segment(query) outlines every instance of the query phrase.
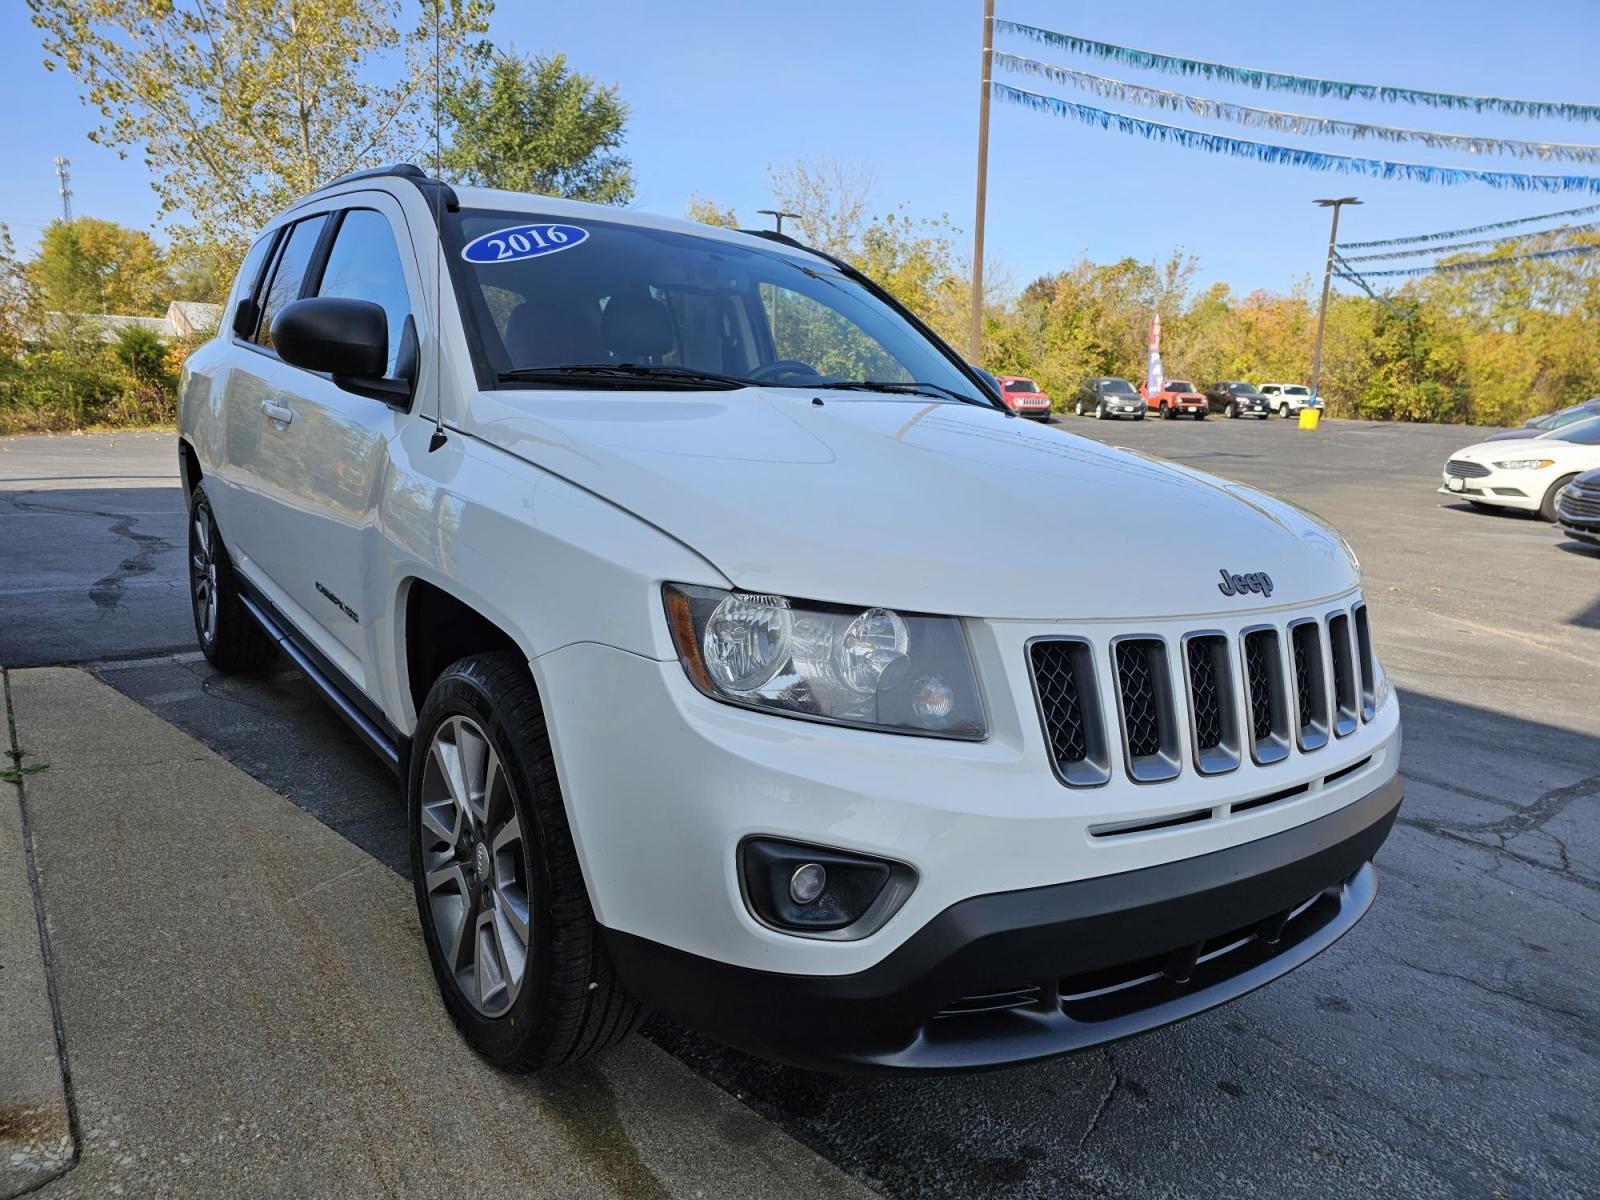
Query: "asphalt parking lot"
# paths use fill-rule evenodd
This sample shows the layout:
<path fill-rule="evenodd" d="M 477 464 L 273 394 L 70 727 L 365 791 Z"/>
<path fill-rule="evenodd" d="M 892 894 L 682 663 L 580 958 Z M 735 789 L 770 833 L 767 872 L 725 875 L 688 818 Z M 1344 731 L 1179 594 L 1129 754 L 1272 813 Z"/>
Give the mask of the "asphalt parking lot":
<path fill-rule="evenodd" d="M 1402 694 L 1407 803 L 1378 864 L 1382 887 L 1375 910 L 1352 934 L 1306 967 L 1232 1005 L 1170 1029 L 1080 1057 L 980 1076 L 907 1081 L 839 1079 L 763 1064 L 656 1021 L 646 1036 L 829 1162 L 892 1196 L 1383 1197 L 1572 1197 L 1596 1194 L 1600 1171 L 1600 967 L 1600 556 L 1530 518 L 1480 513 L 1435 492 L 1443 459 L 1474 438 L 1466 429 L 1329 422 L 1313 434 L 1284 421 L 1103 423 L 1067 417 L 1055 427 L 1192 465 L 1272 491 L 1328 518 L 1348 537 L 1364 564 L 1378 650 Z M 257 677 L 218 677 L 193 653 L 184 580 L 183 521 L 170 435 L 0 440 L 0 660 L 6 668 L 81 662 L 123 695 L 195 738 L 398 874 L 406 871 L 404 818 L 393 781 L 288 667 Z M 1116 513 L 1059 512 L 1038 524 L 1040 553 L 1072 554 L 1075 523 L 1116 521 Z M 44 911 L 67 900 L 44 879 Z"/>

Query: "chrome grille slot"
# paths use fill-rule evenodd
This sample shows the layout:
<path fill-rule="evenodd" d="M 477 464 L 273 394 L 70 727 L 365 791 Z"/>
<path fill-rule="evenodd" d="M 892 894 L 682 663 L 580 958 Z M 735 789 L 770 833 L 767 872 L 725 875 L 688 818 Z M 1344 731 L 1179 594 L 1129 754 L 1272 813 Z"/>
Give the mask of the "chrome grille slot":
<path fill-rule="evenodd" d="M 1241 644 L 1245 675 L 1252 759 L 1262 765 L 1282 761 L 1289 753 L 1289 706 L 1278 630 L 1271 627 L 1257 627 L 1244 632 Z"/>
<path fill-rule="evenodd" d="M 1228 639 L 1221 633 L 1203 632 L 1185 635 L 1183 642 L 1191 732 L 1195 765 L 1201 774 L 1220 774 L 1235 769 L 1240 762 L 1239 719 Z"/>
<path fill-rule="evenodd" d="M 1328 721 L 1328 689 L 1322 653 L 1319 623 L 1312 619 L 1302 619 L 1289 623 L 1289 633 L 1296 701 L 1296 739 L 1301 751 L 1317 750 L 1326 744 L 1329 738 Z"/>
<path fill-rule="evenodd" d="M 1093 656 L 1087 642 L 1069 639 L 1040 639 L 1029 644 L 1029 656 L 1034 694 L 1053 767 L 1058 778 L 1070 787 L 1098 786 L 1109 780 L 1109 762 L 1106 738 L 1094 683 Z"/>
<path fill-rule="evenodd" d="M 1176 777 L 1180 769 L 1176 712 L 1165 642 L 1158 638 L 1136 636 L 1116 639 L 1112 644 L 1112 659 L 1117 681 L 1117 697 L 1127 773 L 1133 781 L 1143 783 L 1163 781 Z"/>
<path fill-rule="evenodd" d="M 1333 731 L 1335 735 L 1342 738 L 1354 732 L 1358 724 L 1358 688 L 1352 647 L 1350 620 L 1347 614 L 1341 612 L 1328 615 L 1327 626 L 1333 677 L 1333 698 L 1335 707 Z"/>
<path fill-rule="evenodd" d="M 1491 473 L 1488 467 L 1474 462 L 1452 459 L 1447 462 L 1446 467 L 1447 474 L 1463 478 L 1481 478 L 1487 476 Z"/>
<path fill-rule="evenodd" d="M 1355 606 L 1352 611 L 1355 625 L 1361 701 L 1361 716 L 1364 721 L 1371 721 L 1375 715 L 1375 670 L 1367 611 L 1367 606 L 1363 603 Z"/>

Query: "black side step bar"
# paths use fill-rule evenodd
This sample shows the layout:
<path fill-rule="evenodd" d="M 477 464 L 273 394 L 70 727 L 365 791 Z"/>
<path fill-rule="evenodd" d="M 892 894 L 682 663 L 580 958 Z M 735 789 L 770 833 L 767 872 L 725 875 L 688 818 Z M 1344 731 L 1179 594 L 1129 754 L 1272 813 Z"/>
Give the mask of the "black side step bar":
<path fill-rule="evenodd" d="M 336 669 L 329 664 L 326 670 L 320 661 L 321 656 L 301 645 L 296 636 L 281 626 L 271 605 L 252 588 L 241 589 L 240 599 L 246 609 L 262 628 L 289 656 L 334 709 L 367 745 L 398 776 L 401 772 L 400 738 L 386 723 L 369 716 L 335 679 Z"/>

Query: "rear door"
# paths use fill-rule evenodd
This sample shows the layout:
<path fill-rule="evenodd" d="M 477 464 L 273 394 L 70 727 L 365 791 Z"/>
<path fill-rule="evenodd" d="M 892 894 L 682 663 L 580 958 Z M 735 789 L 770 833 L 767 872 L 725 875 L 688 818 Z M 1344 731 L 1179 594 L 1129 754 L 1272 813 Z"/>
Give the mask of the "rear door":
<path fill-rule="evenodd" d="M 379 507 L 389 468 L 388 442 L 399 433 L 410 402 L 392 403 L 344 390 L 326 376 L 283 365 L 292 378 L 283 399 L 293 418 L 270 421 L 263 435 L 259 508 L 266 571 L 279 595 L 274 598 L 320 652 L 357 685 L 366 689 L 364 632 L 383 607 L 382 579 L 369 578 L 369 565 L 379 557 Z M 384 193 L 359 193 L 338 198 L 342 209 L 329 215 L 327 234 L 303 284 L 302 294 L 365 299 L 382 306 L 388 319 L 388 377 L 416 379 L 417 349 L 414 312 L 420 311 L 421 284 L 400 206 Z"/>

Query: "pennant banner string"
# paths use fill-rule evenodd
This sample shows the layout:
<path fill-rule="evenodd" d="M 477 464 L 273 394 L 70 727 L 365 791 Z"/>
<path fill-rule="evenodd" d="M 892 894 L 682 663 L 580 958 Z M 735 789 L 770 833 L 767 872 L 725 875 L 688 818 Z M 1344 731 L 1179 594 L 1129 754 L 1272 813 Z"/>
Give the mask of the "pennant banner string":
<path fill-rule="evenodd" d="M 1353 283 L 1358 287 L 1370 298 L 1406 320 L 1413 319 L 1412 315 L 1399 308 L 1384 297 L 1375 292 L 1362 276 L 1351 269 L 1343 270 L 1335 269 L 1334 274 L 1337 278 Z"/>
<path fill-rule="evenodd" d="M 1455 263 L 1447 263 L 1411 268 L 1388 269 L 1364 272 L 1367 278 L 1407 276 L 1412 277 L 1439 273 L 1489 269 L 1518 262 L 1584 255 L 1600 251 L 1600 244 L 1570 247 L 1522 254 L 1496 259 L 1484 259 Z M 1336 263 L 1344 263 L 1343 259 L 1336 255 Z"/>
<path fill-rule="evenodd" d="M 1361 249 L 1386 246 L 1441 241 L 1569 216 L 1587 215 L 1600 211 L 1600 204 L 1453 230 L 1379 240 L 1339 243 L 1339 249 Z"/>
<path fill-rule="evenodd" d="M 1522 116 L 1587 121 L 1600 120 L 1600 105 L 1553 101 L 1478 96 L 1383 85 L 1339 81 L 1216 63 L 1130 48 L 997 18 L 994 22 L 996 32 L 1014 34 L 1070 53 L 1095 56 L 1138 68 L 1201 77 L 1258 88 L 1345 99 L 1374 100 Z"/>
<path fill-rule="evenodd" d="M 1600 221 L 1578 225 L 1561 226 L 1548 230 L 1537 231 L 1511 238 L 1504 236 L 1422 247 L 1416 249 L 1381 252 L 1371 254 L 1342 256 L 1345 262 L 1359 262 L 1453 253 L 1459 250 L 1476 247 L 1507 244 L 1514 241 L 1531 239 L 1555 235 L 1565 235 L 1600 230 Z"/>
<path fill-rule="evenodd" d="M 1083 89 L 1097 95 L 1146 106 L 1174 110 L 1287 133 L 1367 138 L 1395 142 L 1417 142 L 1433 148 L 1473 154 L 1499 153 L 1548 161 L 1600 161 L 1600 145 L 1539 142 L 1474 136 L 1360 123 L 1244 106 L 1136 85 L 1003 52 L 994 52 L 991 59 L 996 67 Z"/>
<path fill-rule="evenodd" d="M 1600 194 L 1600 177 L 1517 173 L 1400 162 L 1346 156 L 1244 140 L 1156 122 L 1031 92 L 994 80 L 990 86 L 996 97 L 1042 112 L 1159 141 L 1258 161 L 1380 178 L 1453 185 L 1475 182 L 1498 188 L 1545 192 L 1584 192 Z"/>

